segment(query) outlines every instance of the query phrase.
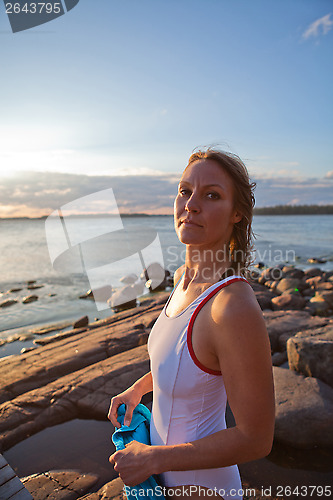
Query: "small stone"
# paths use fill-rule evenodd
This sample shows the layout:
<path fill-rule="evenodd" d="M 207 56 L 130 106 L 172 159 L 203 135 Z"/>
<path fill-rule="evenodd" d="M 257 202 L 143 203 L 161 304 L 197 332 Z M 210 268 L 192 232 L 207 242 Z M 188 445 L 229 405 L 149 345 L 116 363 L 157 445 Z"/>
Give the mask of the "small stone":
<path fill-rule="evenodd" d="M 28 284 L 27 289 L 31 290 L 38 289 L 44 287 L 44 285 L 30 284 L 32 285 L 29 285 Z"/>
<path fill-rule="evenodd" d="M 8 307 L 17 303 L 19 301 L 16 299 L 9 299 L 7 300 L 6 300 L 0 303 L 0 308 L 4 308 Z"/>
<path fill-rule="evenodd" d="M 22 301 L 22 303 L 26 304 L 29 303 L 33 302 L 38 300 L 38 296 L 34 295 L 29 295 L 31 296 L 24 297 Z"/>
<path fill-rule="evenodd" d="M 89 324 L 89 320 L 88 316 L 83 316 L 73 324 L 73 327 L 74 329 L 78 328 L 82 328 L 88 325 Z"/>

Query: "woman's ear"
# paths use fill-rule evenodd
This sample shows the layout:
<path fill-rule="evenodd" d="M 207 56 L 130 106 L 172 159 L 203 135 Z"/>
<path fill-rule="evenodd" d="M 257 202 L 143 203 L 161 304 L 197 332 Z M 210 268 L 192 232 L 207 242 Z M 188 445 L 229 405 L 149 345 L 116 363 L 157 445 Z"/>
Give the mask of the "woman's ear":
<path fill-rule="evenodd" d="M 233 223 L 237 223 L 241 221 L 243 217 L 243 216 L 240 212 L 236 211 L 234 213 L 233 219 Z"/>

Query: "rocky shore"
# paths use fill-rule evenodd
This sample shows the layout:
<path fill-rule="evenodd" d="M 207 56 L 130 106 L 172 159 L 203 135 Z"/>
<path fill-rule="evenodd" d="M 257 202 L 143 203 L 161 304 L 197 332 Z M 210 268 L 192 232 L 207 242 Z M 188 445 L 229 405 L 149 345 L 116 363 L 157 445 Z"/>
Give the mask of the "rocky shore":
<path fill-rule="evenodd" d="M 48 427 L 79 418 L 105 420 L 111 397 L 119 393 L 148 371 L 149 363 L 146 345 L 150 330 L 168 297 L 169 291 L 151 295 L 138 307 L 118 313 L 111 317 L 52 337 L 45 337 L 38 348 L 22 354 L 3 358 L 0 363 L 0 453 L 4 453 L 15 445 Z M 332 417 L 333 411 L 333 274 L 314 268 L 304 271 L 287 265 L 252 272 L 251 283 L 264 315 L 271 343 L 276 399 L 276 415 L 275 442 L 301 449 L 333 448 Z M 95 491 L 97 477 L 72 471 L 48 472 L 35 471 L 35 475 L 24 478 L 25 485 L 35 499 L 83 499 L 95 500 L 121 497 L 122 485 L 120 479 L 115 479 Z M 258 490 L 256 495 L 247 498 L 272 498 L 259 495 Z"/>

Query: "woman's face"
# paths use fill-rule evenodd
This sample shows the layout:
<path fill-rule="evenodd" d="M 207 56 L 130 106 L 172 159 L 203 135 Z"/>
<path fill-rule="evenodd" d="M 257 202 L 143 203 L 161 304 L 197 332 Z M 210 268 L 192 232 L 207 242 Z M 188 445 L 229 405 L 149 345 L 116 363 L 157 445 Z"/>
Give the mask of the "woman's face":
<path fill-rule="evenodd" d="M 174 205 L 174 219 L 177 236 L 182 243 L 212 249 L 219 249 L 229 242 L 233 229 L 233 225 L 241 220 L 241 215 L 234 209 L 233 183 L 232 179 L 220 165 L 212 160 L 198 160 L 193 163 L 184 171 L 178 187 L 178 192 Z"/>

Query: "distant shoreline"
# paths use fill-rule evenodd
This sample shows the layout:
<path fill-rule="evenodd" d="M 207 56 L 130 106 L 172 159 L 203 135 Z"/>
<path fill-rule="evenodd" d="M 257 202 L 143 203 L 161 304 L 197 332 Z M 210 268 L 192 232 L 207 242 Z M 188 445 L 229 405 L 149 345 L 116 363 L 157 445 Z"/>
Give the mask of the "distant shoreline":
<path fill-rule="evenodd" d="M 266 207 L 260 207 L 254 208 L 254 215 L 333 215 L 333 205 L 276 205 L 278 206 Z M 159 214 L 137 213 L 120 213 L 120 217 L 173 217 L 173 214 Z M 99 217 L 115 217 L 119 215 L 117 214 L 99 213 L 101 214 L 81 214 L 66 216 L 68 217 L 83 218 L 92 217 L 90 218 Z M 0 220 L 44 220 L 49 216 L 47 215 L 37 217 L 0 217 Z"/>

